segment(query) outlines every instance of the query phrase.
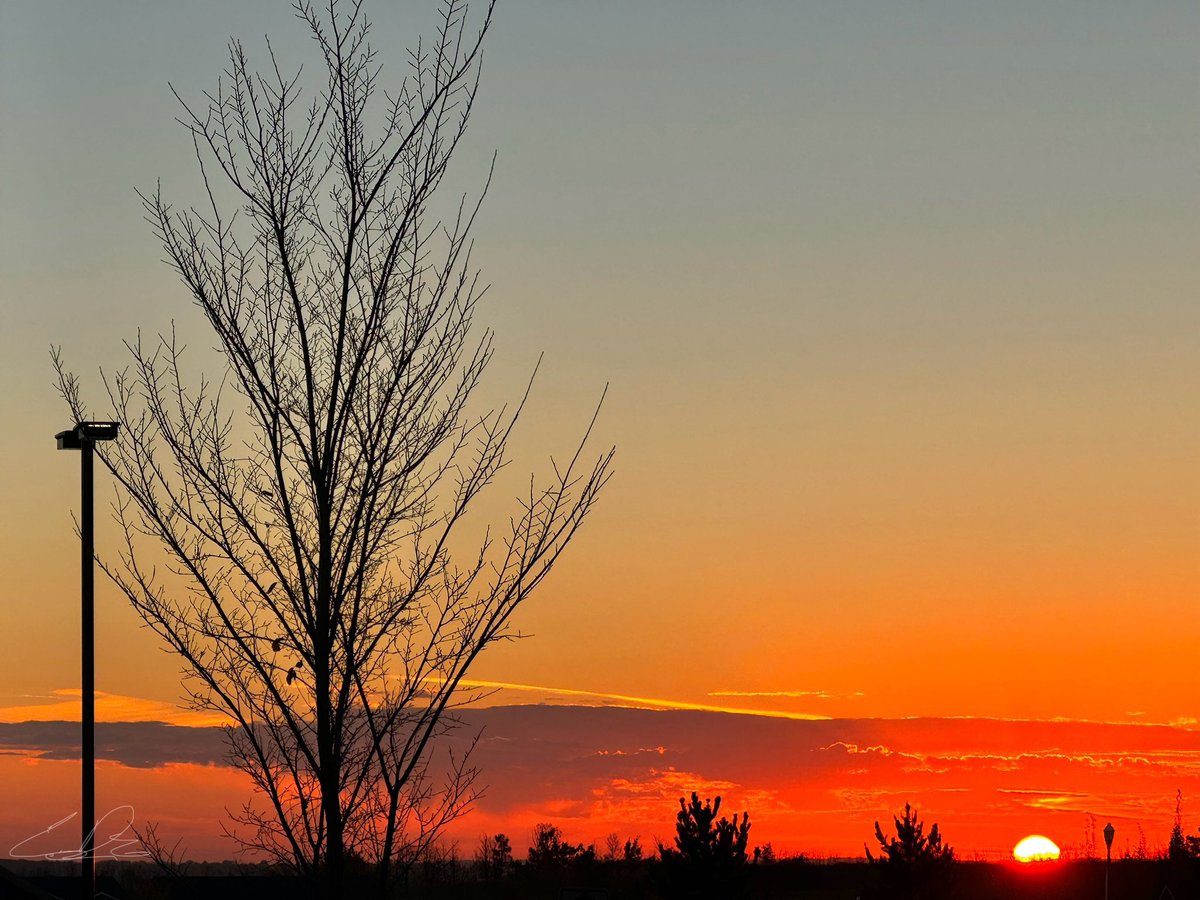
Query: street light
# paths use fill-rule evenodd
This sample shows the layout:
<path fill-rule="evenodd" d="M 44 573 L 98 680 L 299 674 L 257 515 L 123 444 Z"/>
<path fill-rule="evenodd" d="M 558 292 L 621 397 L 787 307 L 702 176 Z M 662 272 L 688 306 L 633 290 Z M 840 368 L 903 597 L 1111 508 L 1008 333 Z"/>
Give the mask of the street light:
<path fill-rule="evenodd" d="M 1109 870 L 1111 866 L 1111 849 L 1115 833 L 1115 830 L 1110 821 L 1103 830 L 1103 834 L 1106 844 L 1106 858 L 1105 881 L 1105 900 L 1108 900 L 1109 892 Z"/>
<path fill-rule="evenodd" d="M 81 450 L 81 589 L 82 651 L 82 797 L 81 840 L 83 892 L 81 896 L 86 900 L 92 900 L 95 893 L 94 845 L 95 811 L 94 634 L 94 526 L 93 503 L 93 451 L 95 442 L 113 440 L 117 435 L 120 423 L 105 421 L 85 421 L 77 424 L 75 428 L 55 434 L 58 450 Z"/>

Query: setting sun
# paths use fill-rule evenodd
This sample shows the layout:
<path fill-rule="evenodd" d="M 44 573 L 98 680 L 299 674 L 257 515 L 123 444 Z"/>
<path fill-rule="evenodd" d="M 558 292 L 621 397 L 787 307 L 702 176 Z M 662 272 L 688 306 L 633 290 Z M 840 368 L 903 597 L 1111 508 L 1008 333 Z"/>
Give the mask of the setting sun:
<path fill-rule="evenodd" d="M 1049 839 L 1040 835 L 1031 835 L 1018 842 L 1013 851 L 1013 855 L 1016 860 L 1023 863 L 1056 860 L 1060 857 L 1060 849 Z"/>

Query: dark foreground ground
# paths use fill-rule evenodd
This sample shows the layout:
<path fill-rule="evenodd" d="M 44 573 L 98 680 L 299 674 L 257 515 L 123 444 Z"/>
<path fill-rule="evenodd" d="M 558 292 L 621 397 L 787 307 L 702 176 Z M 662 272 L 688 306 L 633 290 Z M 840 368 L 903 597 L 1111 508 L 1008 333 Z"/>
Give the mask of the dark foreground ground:
<path fill-rule="evenodd" d="M 415 873 L 406 891 L 395 896 L 419 900 L 652 900 L 679 898 L 741 898 L 745 900 L 886 900 L 890 898 L 921 898 L 928 900 L 1101 900 L 1106 897 L 1104 861 L 1076 861 L 1025 866 L 979 862 L 956 863 L 934 883 L 910 887 L 893 883 L 884 870 L 864 863 L 821 863 L 786 860 L 766 865 L 746 866 L 737 884 L 702 883 L 685 886 L 670 881 L 655 863 L 596 863 L 571 870 L 537 870 L 519 866 L 500 879 L 484 882 L 474 877 L 470 866 L 433 873 Z M 298 879 L 264 874 L 164 876 L 147 864 L 102 867 L 99 889 L 117 900 L 268 900 L 309 900 L 313 893 Z M 1107 897 L 1113 900 L 1200 900 L 1200 866 L 1179 867 L 1163 861 L 1122 861 L 1111 864 Z M 14 863 L 0 870 L 0 900 L 78 900 L 78 881 L 64 865 Z M 369 899 L 375 896 L 365 884 L 353 894 Z"/>

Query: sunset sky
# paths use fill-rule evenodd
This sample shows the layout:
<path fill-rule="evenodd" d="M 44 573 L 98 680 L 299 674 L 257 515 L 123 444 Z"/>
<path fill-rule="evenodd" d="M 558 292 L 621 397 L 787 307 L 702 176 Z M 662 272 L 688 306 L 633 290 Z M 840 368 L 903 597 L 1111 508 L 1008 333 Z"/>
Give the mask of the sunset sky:
<path fill-rule="evenodd" d="M 580 841 L 634 819 L 645 837 L 671 830 L 673 797 L 708 786 L 760 814 L 754 837 L 799 851 L 856 854 L 877 820 L 910 800 L 944 819 L 950 841 L 968 852 L 1001 851 L 1032 830 L 1078 842 L 1087 812 L 1165 841 L 1177 787 L 1190 795 L 1200 825 L 1200 712 L 1196 671 L 1200 586 L 1200 8 L 1194 3 L 723 2 L 503 2 L 487 44 L 481 94 L 448 190 L 478 192 L 495 149 L 497 170 L 476 231 L 475 259 L 492 288 L 478 318 L 496 330 L 499 351 L 485 391 L 490 402 L 518 395 L 540 351 L 546 354 L 508 473 L 485 502 L 498 518 L 526 472 L 571 449 L 607 383 L 598 440 L 618 445 L 617 474 L 558 569 L 517 617 L 528 639 L 496 647 L 472 672 L 500 689 L 476 720 L 529 750 L 519 761 L 484 748 L 495 778 L 553 768 L 552 790 L 486 801 L 466 827 L 526 834 L 533 821 L 560 821 Z M 0 814 L 0 847 L 71 812 L 78 770 L 55 731 L 13 732 L 13 723 L 78 717 L 78 552 L 70 516 L 78 507 L 78 457 L 54 452 L 53 434 L 71 423 L 53 390 L 48 348 L 57 344 L 98 402 L 99 373 L 125 364 L 122 340 L 177 325 L 200 365 L 218 369 L 199 315 L 164 264 L 133 189 L 155 187 L 184 204 L 198 199 L 194 156 L 167 82 L 189 99 L 214 86 L 233 34 L 261 61 L 265 32 L 288 67 L 314 58 L 286 2 L 51 3 L 9 0 L 0 9 L 0 724 L 0 786 L 10 802 Z M 241 800 L 242 784 L 206 750 L 189 756 L 176 741 L 162 756 L 101 766 L 101 804 L 126 802 L 193 835 L 199 853 L 222 857 L 211 816 Z M 98 582 L 98 682 L 106 721 L 207 725 L 178 710 L 179 669 L 106 582 Z M 369 2 L 386 83 L 399 81 L 405 48 L 431 17 Z M 665 748 L 630 768 L 590 768 L 589 753 Z M 599 712 L 557 706 L 628 706 L 651 710 L 616 735 Z M 754 763 L 748 733 L 796 750 Z M 115 528 L 99 520 L 98 552 L 115 548 Z M 509 706 L 553 703 L 535 720 Z M 571 747 L 539 744 L 542 726 Z M 98 509 L 113 493 L 99 476 Z"/>

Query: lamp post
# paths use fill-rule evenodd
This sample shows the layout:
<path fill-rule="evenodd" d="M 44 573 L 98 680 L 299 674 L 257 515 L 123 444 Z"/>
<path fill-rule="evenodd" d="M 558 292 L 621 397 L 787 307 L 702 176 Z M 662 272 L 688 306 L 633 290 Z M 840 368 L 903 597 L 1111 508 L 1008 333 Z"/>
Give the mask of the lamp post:
<path fill-rule="evenodd" d="M 1115 832 L 1114 828 L 1110 821 L 1106 826 L 1103 831 L 1104 838 L 1106 843 L 1106 858 L 1105 881 L 1105 900 L 1108 900 L 1109 894 L 1109 871 L 1111 864 L 1111 848 Z"/>
<path fill-rule="evenodd" d="M 58 450 L 81 450 L 81 516 L 80 520 L 81 554 L 82 714 L 82 786 L 81 848 L 82 856 L 82 899 L 91 900 L 95 895 L 94 841 L 95 815 L 94 612 L 94 556 L 93 453 L 95 442 L 115 439 L 120 423 L 87 421 L 55 435 Z"/>

